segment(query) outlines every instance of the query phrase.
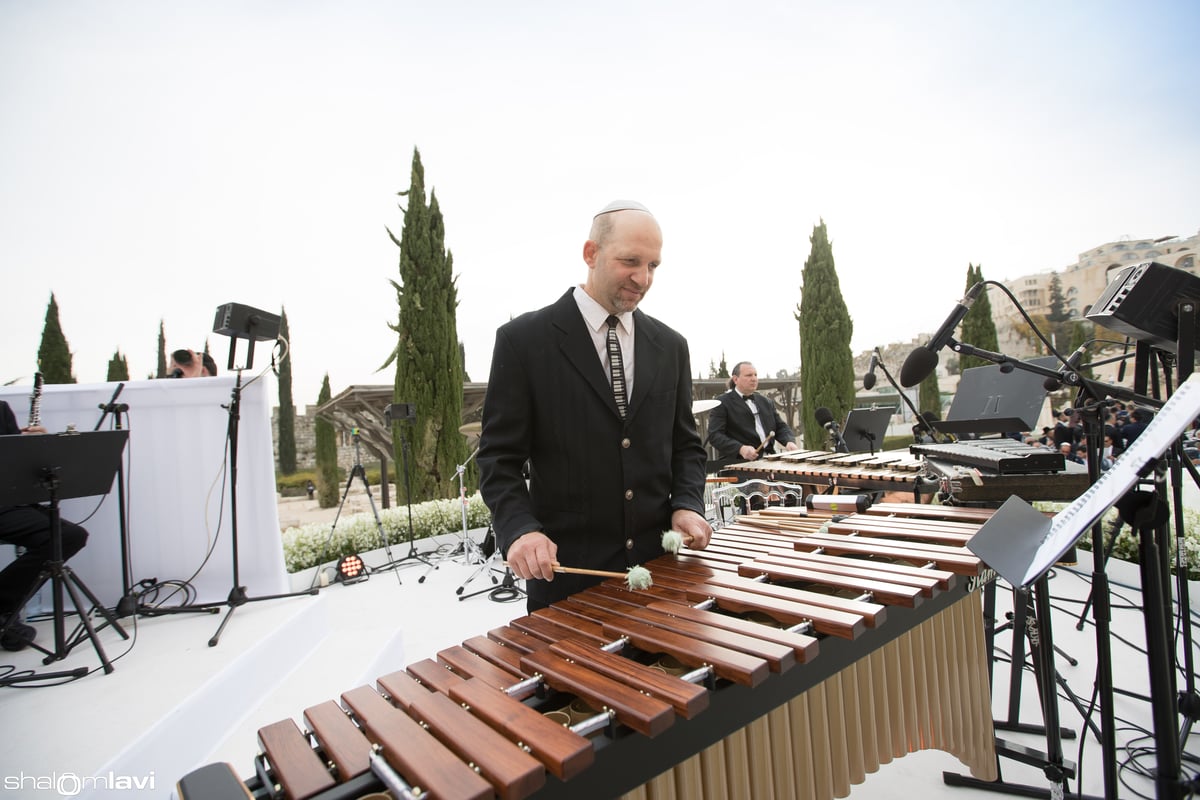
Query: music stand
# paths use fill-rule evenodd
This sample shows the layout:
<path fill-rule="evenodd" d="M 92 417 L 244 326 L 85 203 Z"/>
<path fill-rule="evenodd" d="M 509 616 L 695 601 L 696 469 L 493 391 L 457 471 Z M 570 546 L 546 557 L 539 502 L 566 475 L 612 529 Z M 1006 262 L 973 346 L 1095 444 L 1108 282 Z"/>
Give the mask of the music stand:
<path fill-rule="evenodd" d="M 40 573 L 37 581 L 19 604 L 23 607 L 48 581 L 52 581 L 54 629 L 54 650 L 33 643 L 29 645 L 46 655 L 45 664 L 62 659 L 86 637 L 90 640 L 107 674 L 114 669 L 101 644 L 89 616 L 94 609 L 126 640 L 128 635 L 82 580 L 64 563 L 62 552 L 61 521 L 58 504 L 60 500 L 107 494 L 111 489 L 128 437 L 127 430 L 10 436 L 0 437 L 0 505 L 27 505 L 49 502 L 52 554 Z M 69 595 L 86 633 L 73 636 L 69 643 L 65 634 L 64 588 Z M 80 675 L 76 670 L 39 676 L 45 678 Z M 83 603 L 81 593 L 92 603 L 90 608 Z"/>
<path fill-rule="evenodd" d="M 844 427 L 842 439 L 850 453 L 868 451 L 873 453 L 881 448 L 884 436 L 891 417 L 896 412 L 897 408 L 880 408 L 878 409 L 853 409 L 848 413 Z"/>
<path fill-rule="evenodd" d="M 964 370 L 945 420 L 938 423 L 936 427 L 941 433 L 962 434 L 1001 434 L 1034 430 L 1047 394 L 1044 375 L 1038 372 L 1015 368 L 1011 365 L 992 364 Z M 1057 369 L 1061 364 L 1053 355 L 1027 360 L 1028 364 L 1049 369 Z"/>

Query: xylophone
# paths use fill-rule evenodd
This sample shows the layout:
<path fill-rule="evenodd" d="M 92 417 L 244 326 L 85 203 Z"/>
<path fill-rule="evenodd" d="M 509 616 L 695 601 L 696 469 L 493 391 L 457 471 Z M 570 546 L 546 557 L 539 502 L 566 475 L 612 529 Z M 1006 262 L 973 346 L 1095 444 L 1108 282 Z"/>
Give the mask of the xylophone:
<path fill-rule="evenodd" d="M 1063 472 L 1044 474 L 1006 474 L 949 462 L 930 455 L 913 454 L 908 451 L 890 451 L 848 454 L 814 450 L 798 450 L 772 455 L 759 460 L 730 465 L 720 473 L 744 481 L 781 482 L 811 486 L 816 494 L 835 490 L 909 493 L 916 500 L 936 494 L 954 502 L 967 503 L 1004 501 L 1014 493 L 1030 501 L 1039 500 L 1054 501 L 1073 500 L 1089 486 L 1086 468 L 1070 463 Z"/>
<path fill-rule="evenodd" d="M 655 584 L 637 592 L 612 579 L 390 674 L 303 711 L 305 730 L 288 718 L 260 729 L 256 776 L 243 784 L 227 763 L 204 766 L 178 781 L 181 800 L 235 797 L 360 798 L 387 785 L 395 796 L 454 798 L 598 797 L 829 798 L 843 795 L 881 765 L 916 749 L 940 748 L 955 755 L 981 780 L 997 778 L 985 642 L 979 596 L 970 585 L 986 568 L 962 545 L 990 511 L 897 503 L 840 518 L 800 508 L 773 508 L 740 516 L 716 532 L 708 549 L 661 556 L 648 564 Z"/>

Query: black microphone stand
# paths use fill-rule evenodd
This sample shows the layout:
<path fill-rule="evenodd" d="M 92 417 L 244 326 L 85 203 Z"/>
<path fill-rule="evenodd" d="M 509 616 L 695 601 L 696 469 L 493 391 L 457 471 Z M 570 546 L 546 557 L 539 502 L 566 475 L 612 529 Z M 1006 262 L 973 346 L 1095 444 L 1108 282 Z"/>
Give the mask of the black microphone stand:
<path fill-rule="evenodd" d="M 400 558 L 377 567 L 376 572 L 397 568 L 407 561 L 412 560 L 425 564 L 428 569 L 418 579 L 418 583 L 423 583 L 431 571 L 438 567 L 418 552 L 415 543 L 415 533 L 412 516 L 412 496 L 408 444 L 404 428 L 415 419 L 415 407 L 411 404 L 390 404 L 385 409 L 385 418 L 391 425 L 398 426 L 401 442 L 402 464 L 405 480 L 407 513 L 408 517 L 408 541 L 410 548 L 408 554 Z"/>
<path fill-rule="evenodd" d="M 305 595 L 316 595 L 319 591 L 316 587 L 302 591 L 254 597 L 249 597 L 245 587 L 240 585 L 238 532 L 237 491 L 238 438 L 243 369 L 239 368 L 228 407 L 228 420 L 227 437 L 229 445 L 230 489 L 230 519 L 232 550 L 232 587 L 224 603 L 200 604 L 196 607 L 212 607 L 227 606 L 226 614 L 217 630 L 207 643 L 211 647 L 216 646 L 225 627 L 237 608 L 247 603 Z M 236 339 L 231 339 L 230 362 L 233 358 Z"/>
<path fill-rule="evenodd" d="M 137 610 L 138 602 L 133 590 L 133 581 L 125 500 L 124 459 L 118 463 L 116 475 L 118 506 L 118 518 L 120 553 L 122 569 L 122 595 L 115 608 L 115 616 L 119 619 L 134 614 Z M 115 402 L 126 384 L 122 382 L 117 385 L 108 403 L 98 405 L 102 413 L 93 430 L 98 431 L 109 414 L 113 414 L 113 430 L 122 430 L 122 416 L 128 412 L 129 404 Z"/>
<path fill-rule="evenodd" d="M 840 428 L 836 420 L 833 419 L 823 424 L 828 434 L 828 444 L 833 451 L 839 453 L 848 453 L 848 447 L 842 435 Z"/>
<path fill-rule="evenodd" d="M 1097 679 L 1096 690 L 1099 697 L 1101 722 L 1100 727 L 1106 799 L 1118 797 L 1119 788 L 1116 767 L 1115 720 L 1112 706 L 1114 694 L 1112 668 L 1110 595 L 1103 554 L 1104 546 L 1102 525 L 1098 520 L 1091 528 L 1094 569 L 1092 573 L 1097 652 Z M 1091 408 L 1084 423 L 1091 428 L 1087 436 L 1089 478 L 1094 482 L 1099 475 L 1099 456 L 1102 433 L 1101 409 L 1106 398 L 1112 397 L 1158 408 L 1162 407 L 1162 401 L 1125 388 L 1085 378 L 1056 353 L 1067 368 L 1057 371 L 1008 356 L 974 347 L 950 338 L 949 348 L 962 355 L 973 355 L 998 364 L 1035 373 L 1078 388 L 1079 396 L 1089 398 L 1089 402 L 1076 404 Z M 1044 644 L 1051 643 L 1049 613 L 1045 619 L 1039 621 L 1044 630 L 1043 657 L 1039 671 L 1043 677 L 1041 681 L 1052 694 L 1043 697 L 1044 717 L 1054 699 L 1054 684 L 1053 649 Z M 1057 728 L 1057 713 L 1053 712 L 1054 727 L 1049 718 L 1044 718 L 1050 753 L 1060 753 L 1059 764 L 1046 764 L 1046 769 L 1062 770 L 1061 745 L 1050 740 L 1061 733 Z M 957 780 L 958 785 L 971 785 Z"/>
<path fill-rule="evenodd" d="M 923 416 L 911 399 L 901 388 L 884 363 L 882 357 L 877 357 L 876 365 L 883 373 L 888 382 L 896 391 L 902 400 L 912 413 L 919 427 L 928 432 L 937 442 L 944 442 L 947 436 L 937 429 L 935 425 Z"/>
<path fill-rule="evenodd" d="M 143 609 L 142 613 L 154 615 L 194 612 L 218 613 L 223 606 L 227 609 L 218 629 L 208 641 L 208 646 L 215 647 L 235 610 L 246 603 L 318 594 L 320 588 L 312 587 L 306 590 L 255 597 L 248 596 L 246 587 L 240 584 L 237 496 L 238 437 L 240 420 L 240 405 L 243 388 L 242 373 L 252 365 L 254 342 L 253 334 L 233 333 L 231 337 L 229 355 L 229 370 L 236 373 L 236 380 L 231 392 L 230 403 L 225 407 L 228 412 L 227 437 L 230 490 L 230 512 L 232 575 L 232 586 L 226 599 L 222 601 L 184 605 L 168 608 Z M 234 367 L 237 338 L 249 338 L 247 361 L 245 367 Z M 229 333 L 224 329 L 214 329 L 214 332 Z"/>

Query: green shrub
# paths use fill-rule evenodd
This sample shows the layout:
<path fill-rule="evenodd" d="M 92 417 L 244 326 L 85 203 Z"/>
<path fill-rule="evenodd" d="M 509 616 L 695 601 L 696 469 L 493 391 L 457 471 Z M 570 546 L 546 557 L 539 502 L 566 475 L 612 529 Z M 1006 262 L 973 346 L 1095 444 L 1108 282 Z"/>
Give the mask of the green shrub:
<path fill-rule="evenodd" d="M 312 523 L 287 529 L 282 535 L 286 570 L 292 573 L 335 560 L 345 555 L 368 552 L 384 546 L 373 514 L 368 511 L 340 518 L 335 529 L 331 523 Z M 413 540 L 421 539 L 462 530 L 462 506 L 458 498 L 422 502 L 412 506 Z M 380 524 L 388 544 L 393 547 L 408 541 L 409 525 L 408 506 L 379 510 Z M 490 521 L 490 514 L 477 492 L 467 498 L 467 523 L 469 528 L 485 527 Z"/>

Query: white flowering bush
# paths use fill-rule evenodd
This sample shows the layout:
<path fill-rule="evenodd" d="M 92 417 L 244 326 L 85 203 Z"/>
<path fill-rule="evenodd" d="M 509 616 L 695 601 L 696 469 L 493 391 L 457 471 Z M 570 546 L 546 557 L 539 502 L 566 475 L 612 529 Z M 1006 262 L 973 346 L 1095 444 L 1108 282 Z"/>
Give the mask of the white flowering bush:
<path fill-rule="evenodd" d="M 363 512 L 339 518 L 335 529 L 332 523 L 313 523 L 287 528 L 282 537 L 286 569 L 291 574 L 344 556 L 378 549 L 384 546 L 379 527 L 389 546 L 409 541 L 409 507 L 403 506 L 379 511 L 379 526 L 371 512 Z M 462 530 L 462 505 L 458 497 L 415 504 L 411 506 L 413 539 L 421 539 Z M 470 529 L 485 527 L 490 523 L 490 514 L 477 492 L 467 498 L 467 524 Z"/>
<path fill-rule="evenodd" d="M 1200 580 L 1200 512 L 1186 507 L 1183 512 L 1185 561 L 1188 580 Z M 1112 556 L 1133 563 L 1139 563 L 1139 545 L 1138 538 L 1130 526 L 1122 525 L 1111 551 Z M 1105 546 L 1111 541 L 1113 528 L 1120 517 L 1115 508 L 1108 510 L 1101 519 Z M 1176 570 L 1174 523 L 1174 512 L 1167 523 L 1171 532 L 1169 562 L 1173 574 Z M 1092 537 L 1089 529 L 1077 543 L 1079 549 L 1088 551 L 1092 550 Z M 1062 509 L 1065 504 L 1034 503 L 1040 509 L 1055 512 Z"/>

